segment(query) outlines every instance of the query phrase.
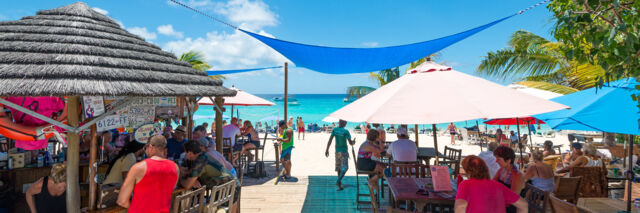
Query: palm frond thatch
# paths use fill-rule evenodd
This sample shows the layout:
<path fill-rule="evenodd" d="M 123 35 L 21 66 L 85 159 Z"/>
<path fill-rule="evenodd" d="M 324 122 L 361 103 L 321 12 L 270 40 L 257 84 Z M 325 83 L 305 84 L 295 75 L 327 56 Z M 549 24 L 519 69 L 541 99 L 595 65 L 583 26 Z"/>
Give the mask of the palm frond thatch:
<path fill-rule="evenodd" d="M 25 17 L 19 20 L 0 22 L 0 76 L 0 96 L 56 96 L 79 95 L 138 96 L 234 96 L 235 91 L 224 88 L 221 81 L 208 78 L 205 73 L 192 68 L 190 63 L 178 61 L 173 54 L 163 51 L 157 46 L 147 42 L 123 29 L 112 19 L 93 10 L 81 1 L 73 4 L 49 10 L 40 11 L 34 16 Z"/>
<path fill-rule="evenodd" d="M 553 92 L 565 95 L 568 94 L 579 91 L 578 89 L 573 88 L 555 84 L 546 82 L 538 81 L 520 81 L 522 82 L 517 82 L 517 84 L 525 86 L 532 88 L 544 90 Z"/>

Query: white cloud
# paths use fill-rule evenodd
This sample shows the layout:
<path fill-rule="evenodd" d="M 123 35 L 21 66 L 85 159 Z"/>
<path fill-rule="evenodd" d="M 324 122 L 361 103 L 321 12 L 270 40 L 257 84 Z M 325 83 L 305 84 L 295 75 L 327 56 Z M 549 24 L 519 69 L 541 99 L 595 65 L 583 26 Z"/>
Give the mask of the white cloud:
<path fill-rule="evenodd" d="M 177 38 L 183 38 L 183 34 L 182 32 L 174 31 L 174 30 L 171 24 L 167 24 L 169 25 L 162 25 L 157 28 L 158 33 L 169 36 L 173 36 Z"/>
<path fill-rule="evenodd" d="M 366 42 L 362 43 L 363 46 L 368 47 L 378 47 L 379 45 L 379 43 L 377 42 Z"/>
<path fill-rule="evenodd" d="M 95 11 L 104 15 L 108 15 L 108 11 L 97 7 L 95 7 L 91 8 Z"/>
<path fill-rule="evenodd" d="M 152 40 L 156 39 L 157 35 L 155 33 L 151 32 L 148 31 L 146 27 L 130 27 L 132 28 L 127 28 L 128 31 L 145 39 L 146 40 Z"/>
<path fill-rule="evenodd" d="M 221 28 L 224 30 L 219 30 L 208 32 L 205 37 L 191 38 L 188 37 L 180 40 L 167 42 L 162 48 L 168 51 L 173 52 L 177 55 L 193 50 L 202 52 L 211 66 L 213 70 L 254 68 L 281 65 L 288 60 L 279 53 L 255 39 L 239 31 L 227 32 L 228 28 Z M 192 0 L 182 2 L 199 10 L 205 11 L 211 15 L 225 21 L 229 21 L 233 24 L 265 36 L 274 37 L 263 30 L 264 27 L 277 25 L 277 15 L 269 9 L 269 6 L 260 0 L 255 1 L 245 0 L 230 0 L 227 2 L 214 2 L 210 0 Z M 252 72 L 229 75 L 229 77 L 233 78 L 245 75 L 281 75 L 283 69 L 273 69 L 260 72 Z M 173 2 L 168 4 L 176 5 Z M 159 28 L 158 32 L 162 34 Z"/>

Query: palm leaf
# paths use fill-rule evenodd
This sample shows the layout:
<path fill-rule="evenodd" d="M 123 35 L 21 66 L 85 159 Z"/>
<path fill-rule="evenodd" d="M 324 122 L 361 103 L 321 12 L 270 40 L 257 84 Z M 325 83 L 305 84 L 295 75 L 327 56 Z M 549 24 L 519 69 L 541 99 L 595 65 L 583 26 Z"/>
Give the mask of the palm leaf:
<path fill-rule="evenodd" d="M 188 52 L 181 54 L 181 56 L 177 59 L 180 61 L 189 62 L 192 66 L 192 68 L 202 71 L 206 71 L 210 69 L 210 65 L 206 62 L 205 56 L 201 52 L 195 51 L 188 51 Z M 222 75 L 215 75 L 213 76 L 209 76 L 209 78 L 222 80 L 226 79 L 226 77 Z"/>
<path fill-rule="evenodd" d="M 382 86 L 386 84 L 387 83 L 383 77 L 377 73 L 370 72 L 370 73 L 369 77 L 375 81 L 377 81 L 380 86 Z"/>
<path fill-rule="evenodd" d="M 522 82 L 517 82 L 517 84 L 525 86 L 532 88 L 544 90 L 561 94 L 565 95 L 568 94 L 579 91 L 578 89 L 573 88 L 551 83 L 539 81 L 520 81 Z"/>

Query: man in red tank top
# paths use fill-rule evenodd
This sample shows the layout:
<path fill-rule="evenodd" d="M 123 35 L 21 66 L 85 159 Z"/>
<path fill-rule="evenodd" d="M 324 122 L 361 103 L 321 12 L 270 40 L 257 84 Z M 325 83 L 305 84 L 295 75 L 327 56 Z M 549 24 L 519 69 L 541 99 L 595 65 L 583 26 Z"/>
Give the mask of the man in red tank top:
<path fill-rule="evenodd" d="M 174 162 L 164 158 L 164 151 L 167 143 L 165 137 L 161 135 L 157 135 L 150 138 L 145 147 L 145 153 L 150 157 L 143 161 L 134 164 L 130 170 L 121 188 L 117 201 L 118 205 L 127 208 L 130 213 L 142 212 L 147 213 L 166 213 L 170 212 L 171 202 L 171 195 L 177 183 L 179 170 L 178 166 Z M 132 191 L 134 195 L 130 201 Z"/>

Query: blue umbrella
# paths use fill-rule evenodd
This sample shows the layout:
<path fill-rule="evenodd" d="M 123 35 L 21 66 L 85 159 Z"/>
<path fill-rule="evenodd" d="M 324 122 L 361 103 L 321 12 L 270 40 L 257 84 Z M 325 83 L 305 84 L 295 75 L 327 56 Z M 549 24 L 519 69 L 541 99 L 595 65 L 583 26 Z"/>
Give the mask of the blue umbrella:
<path fill-rule="evenodd" d="M 600 88 L 593 88 L 581 91 L 551 99 L 552 101 L 569 106 L 571 108 L 532 116 L 547 123 L 552 129 L 594 131 L 636 135 L 640 135 L 639 126 L 640 114 L 638 114 L 638 103 L 632 100 L 631 96 L 637 92 L 635 88 L 638 83 L 633 77 L 611 82 Z"/>
<path fill-rule="evenodd" d="M 638 103 L 632 100 L 631 96 L 638 92 L 635 88 L 639 85 L 638 81 L 634 78 L 628 78 L 611 82 L 600 88 L 592 88 L 552 99 L 551 100 L 572 108 L 532 116 L 544 121 L 554 129 L 596 131 L 626 134 L 630 135 L 628 144 L 629 158 L 628 170 L 626 172 L 628 181 L 628 197 L 631 197 L 631 181 L 634 175 L 632 169 L 633 135 L 640 135 L 639 127 L 640 121 L 640 116 L 638 112 Z M 630 212 L 631 204 L 631 199 L 627 200 L 627 212 Z"/>

